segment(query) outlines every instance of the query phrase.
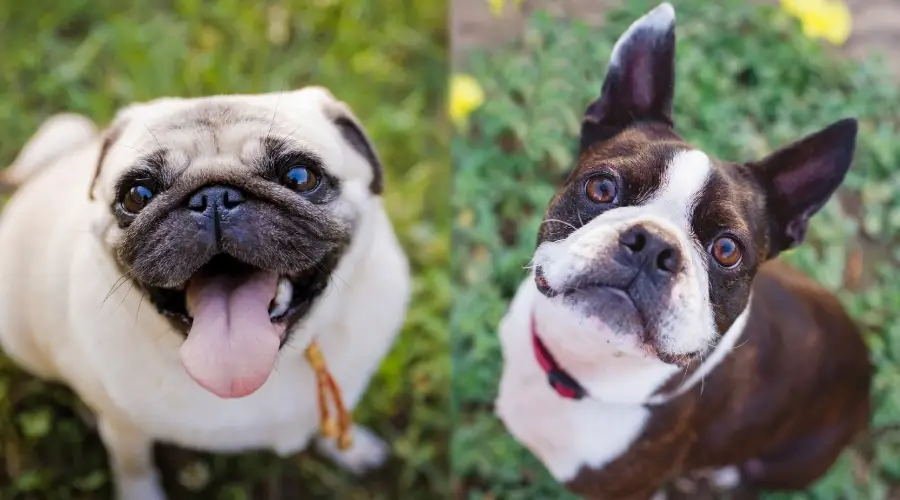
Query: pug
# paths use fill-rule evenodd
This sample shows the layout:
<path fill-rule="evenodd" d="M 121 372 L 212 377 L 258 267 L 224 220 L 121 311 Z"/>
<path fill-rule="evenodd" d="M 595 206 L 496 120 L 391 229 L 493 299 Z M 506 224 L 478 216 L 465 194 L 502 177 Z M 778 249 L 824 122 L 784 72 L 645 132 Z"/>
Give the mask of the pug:
<path fill-rule="evenodd" d="M 19 185 L 0 218 L 0 343 L 6 354 L 30 374 L 69 385 L 95 414 L 98 431 L 109 453 L 118 499 L 152 500 L 165 498 L 152 460 L 152 442 L 216 452 L 268 449 L 287 457 L 312 443 L 340 465 L 358 474 L 381 464 L 390 452 L 386 443 L 362 426 L 350 427 L 352 443 L 346 450 L 320 437 L 316 374 L 303 353 L 315 341 L 349 410 L 356 405 L 403 324 L 410 293 L 409 266 L 382 203 L 384 173 L 377 152 L 351 109 L 322 87 L 258 95 L 227 95 L 199 98 L 163 98 L 124 107 L 102 133 L 86 117 L 64 114 L 46 122 L 3 175 L 3 182 Z"/>

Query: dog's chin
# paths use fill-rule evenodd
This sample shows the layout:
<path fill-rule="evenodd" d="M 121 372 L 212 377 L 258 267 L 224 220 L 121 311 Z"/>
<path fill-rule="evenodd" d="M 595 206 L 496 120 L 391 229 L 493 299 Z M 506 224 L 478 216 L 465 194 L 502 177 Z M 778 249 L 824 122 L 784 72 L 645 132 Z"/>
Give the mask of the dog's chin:
<path fill-rule="evenodd" d="M 284 274 L 259 268 L 241 261 L 226 254 L 219 254 L 198 269 L 188 280 L 173 287 L 159 287 L 138 283 L 146 292 L 148 298 L 160 314 L 169 319 L 177 331 L 187 336 L 193 323 L 193 312 L 190 306 L 187 293 L 191 283 L 206 279 L 240 280 L 242 276 L 257 274 L 270 274 L 277 277 L 277 289 L 274 297 L 269 304 L 268 311 L 270 322 L 282 333 L 281 344 L 286 343 L 293 326 L 308 314 L 315 299 L 320 295 L 330 279 L 328 271 L 322 266 L 314 266 L 306 272 Z"/>
<path fill-rule="evenodd" d="M 650 324 L 628 292 L 619 288 L 596 284 L 565 290 L 551 300 L 555 301 L 559 300 L 572 314 L 580 318 L 577 322 L 593 332 L 587 336 L 594 336 L 592 348 L 573 346 L 574 349 L 586 354 L 591 351 L 600 356 L 611 356 L 615 358 L 630 359 L 636 362 L 659 363 L 686 368 L 698 358 L 700 353 L 680 354 L 673 354 L 666 351 L 659 341 L 661 337 L 654 324 Z"/>

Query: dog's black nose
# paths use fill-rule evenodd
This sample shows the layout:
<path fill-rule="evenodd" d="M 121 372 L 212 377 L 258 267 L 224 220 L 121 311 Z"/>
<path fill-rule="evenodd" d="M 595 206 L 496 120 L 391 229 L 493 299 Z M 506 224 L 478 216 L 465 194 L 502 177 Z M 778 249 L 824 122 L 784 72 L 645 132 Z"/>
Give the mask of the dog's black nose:
<path fill-rule="evenodd" d="M 623 251 L 628 257 L 633 266 L 639 266 L 646 271 L 653 271 L 657 273 L 671 275 L 678 272 L 682 263 L 682 256 L 674 239 L 666 235 L 664 231 L 649 224 L 644 223 L 635 225 L 621 233 L 619 239 Z"/>
<path fill-rule="evenodd" d="M 209 216 L 214 213 L 223 214 L 234 209 L 245 201 L 243 193 L 238 189 L 230 186 L 218 185 L 214 185 L 201 188 L 190 197 L 187 204 L 188 208 L 194 211 L 203 213 L 210 212 Z"/>

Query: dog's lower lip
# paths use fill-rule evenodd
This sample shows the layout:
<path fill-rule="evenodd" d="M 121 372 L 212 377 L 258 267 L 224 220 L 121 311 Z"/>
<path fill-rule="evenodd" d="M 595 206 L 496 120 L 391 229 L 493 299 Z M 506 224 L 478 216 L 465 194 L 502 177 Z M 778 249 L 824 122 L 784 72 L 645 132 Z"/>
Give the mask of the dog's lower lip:
<path fill-rule="evenodd" d="M 654 353 L 662 362 L 675 365 L 681 368 L 687 368 L 696 360 L 700 358 L 700 353 L 698 352 L 677 355 L 657 351 Z"/>
<path fill-rule="evenodd" d="M 535 283 L 538 289 L 538 291 L 549 297 L 555 296 L 557 292 L 550 285 L 543 273 L 542 268 L 536 266 L 534 274 Z"/>
<path fill-rule="evenodd" d="M 588 284 L 579 284 L 581 285 L 566 288 L 563 293 L 566 296 L 581 292 L 587 292 L 593 290 L 603 290 L 614 293 L 627 300 L 633 302 L 633 300 L 626 290 L 625 290 L 620 287 L 610 285 L 602 283 L 590 283 Z"/>

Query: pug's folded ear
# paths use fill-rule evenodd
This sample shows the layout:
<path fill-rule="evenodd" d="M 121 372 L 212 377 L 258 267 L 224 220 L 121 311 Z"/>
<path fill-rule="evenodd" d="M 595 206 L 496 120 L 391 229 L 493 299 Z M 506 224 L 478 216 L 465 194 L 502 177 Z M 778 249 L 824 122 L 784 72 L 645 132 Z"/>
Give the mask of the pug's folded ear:
<path fill-rule="evenodd" d="M 125 108 L 118 112 L 110 125 L 102 132 L 101 137 L 102 143 L 89 189 L 88 196 L 90 200 L 95 200 L 95 191 L 97 183 L 102 171 L 102 167 L 109 151 L 119 138 L 130 120 L 129 113 L 130 108 Z"/>
<path fill-rule="evenodd" d="M 329 90 L 323 87 L 307 87 L 304 92 L 319 92 L 319 101 L 326 117 L 336 126 L 344 140 L 369 163 L 372 170 L 372 180 L 369 186 L 371 193 L 378 195 L 382 194 L 384 187 L 384 175 L 382 163 L 368 135 L 360 122 L 347 104 L 335 98 Z"/>
<path fill-rule="evenodd" d="M 125 125 L 124 121 L 115 121 L 102 132 L 102 142 L 101 147 L 96 164 L 94 174 L 90 186 L 88 195 L 90 200 L 94 200 L 96 185 L 101 173 L 103 164 L 109 150 L 118 139 Z"/>

